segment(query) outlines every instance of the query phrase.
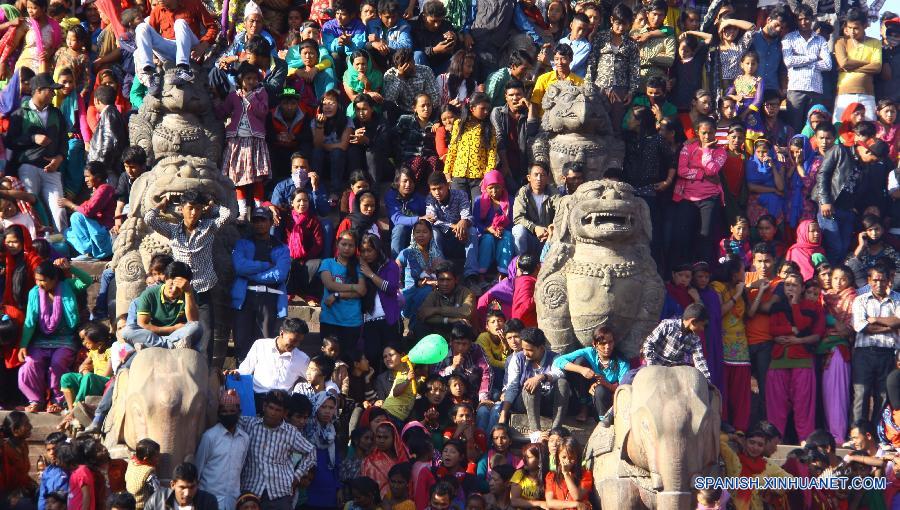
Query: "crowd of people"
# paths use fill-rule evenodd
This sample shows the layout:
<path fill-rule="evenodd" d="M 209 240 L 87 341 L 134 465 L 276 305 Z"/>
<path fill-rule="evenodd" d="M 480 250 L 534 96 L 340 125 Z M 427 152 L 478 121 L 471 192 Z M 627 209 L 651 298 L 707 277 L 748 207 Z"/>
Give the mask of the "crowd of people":
<path fill-rule="evenodd" d="M 900 15 L 884 10 L 884 0 L 729 1 L 399 0 L 226 1 L 22 0 L 0 6 L 0 160 L 2 405 L 11 408 L 0 429 L 0 503 L 20 508 L 87 510 L 195 508 L 199 510 L 597 508 L 590 461 L 563 421 L 614 423 L 613 394 L 644 365 L 693 365 L 722 396 L 722 467 L 732 476 L 888 476 L 888 490 L 697 492 L 698 508 L 900 508 L 893 460 L 900 440 L 900 252 Z M 644 341 L 639 359 L 622 358 L 612 326 L 600 323 L 591 333 L 592 346 L 556 353 L 538 324 L 534 294 L 542 259 L 553 242 L 557 205 L 585 181 L 585 167 L 576 161 L 553 170 L 532 155 L 531 144 L 540 131 L 543 96 L 557 80 L 593 87 L 625 151 L 622 168 L 609 168 L 604 177 L 629 184 L 649 209 L 653 230 L 651 253 L 666 284 L 659 324 Z M 130 187 L 155 163 L 128 135 L 128 124 L 148 96 L 200 83 L 226 130 L 220 170 L 235 184 L 237 211 L 196 190 L 166 195 L 139 220 L 171 242 L 171 254 L 155 253 L 147 266 L 147 287 L 118 318 L 108 316 L 110 268 L 96 279 L 71 261 L 110 260 L 113 241 L 130 215 Z M 204 432 L 196 454 L 160 483 L 160 444 L 143 438 L 121 474 L 97 436 L 110 414 L 117 374 L 145 347 L 198 350 L 220 371 L 213 331 L 224 321 L 232 328 L 234 369 L 224 370 L 217 425 Z M 37 482 L 29 476 L 30 412 L 60 413 L 66 431 L 85 402 L 94 419 L 77 437 L 49 434 Z M 221 285 L 212 248 L 218 231 L 233 222 L 244 235 L 234 246 L 229 316 L 214 318 L 213 295 Z M 291 301 L 319 307 L 321 349 L 300 349 L 310 328 L 287 312 Z M 422 364 L 405 355 L 421 343 L 449 346 L 446 355 Z M 805 444 L 778 467 L 769 460 L 781 440 Z M 100 281 L 100 296 L 88 310 L 86 290 Z"/>

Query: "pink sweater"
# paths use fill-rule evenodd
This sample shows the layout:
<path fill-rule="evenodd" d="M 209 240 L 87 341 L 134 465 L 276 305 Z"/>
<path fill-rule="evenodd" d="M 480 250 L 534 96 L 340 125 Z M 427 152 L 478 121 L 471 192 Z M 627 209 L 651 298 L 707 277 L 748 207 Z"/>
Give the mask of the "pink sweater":
<path fill-rule="evenodd" d="M 266 133 L 266 118 L 268 114 L 268 96 L 264 88 L 259 87 L 250 92 L 247 112 L 252 136 L 264 138 Z M 226 129 L 226 137 L 235 136 L 242 117 L 244 114 L 243 99 L 233 90 L 218 109 L 220 115 L 229 119 Z"/>
<path fill-rule="evenodd" d="M 77 211 L 81 213 L 88 218 L 96 220 L 104 227 L 108 229 L 113 227 L 114 223 L 114 216 L 116 203 L 115 198 L 115 189 L 108 184 L 104 183 L 94 190 L 89 199 L 78 206 Z"/>
<path fill-rule="evenodd" d="M 727 156 L 726 150 L 722 148 L 703 148 L 698 141 L 690 141 L 684 146 L 679 155 L 678 176 L 673 195 L 673 201 L 678 202 L 682 200 L 697 201 L 723 196 L 721 185 L 704 180 L 705 177 L 717 176 L 726 162 Z"/>

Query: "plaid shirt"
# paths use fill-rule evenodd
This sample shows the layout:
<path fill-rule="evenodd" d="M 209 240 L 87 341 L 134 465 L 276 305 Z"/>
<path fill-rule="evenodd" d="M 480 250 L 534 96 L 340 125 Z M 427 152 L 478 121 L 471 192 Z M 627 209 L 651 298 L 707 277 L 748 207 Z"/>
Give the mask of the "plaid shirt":
<path fill-rule="evenodd" d="M 413 112 L 415 104 L 415 99 L 418 94 L 424 93 L 430 96 L 434 106 L 439 104 L 440 96 L 434 74 L 428 66 L 413 64 L 415 68 L 415 74 L 408 78 L 401 77 L 395 67 L 390 68 L 384 74 L 383 85 L 382 89 L 384 100 L 396 103 L 403 112 Z"/>
<path fill-rule="evenodd" d="M 788 81 L 787 90 L 792 91 L 800 91 L 822 93 L 823 89 L 822 76 L 822 71 L 828 71 L 832 69 L 832 59 L 827 41 L 819 35 L 813 34 L 809 40 L 804 39 L 797 30 L 785 35 L 782 41 L 782 54 L 784 63 L 787 68 Z"/>
<path fill-rule="evenodd" d="M 658 326 L 654 329 L 645 341 L 642 352 L 647 365 L 674 366 L 686 365 L 688 355 L 692 356 L 694 367 L 701 371 L 708 381 L 711 377 L 703 354 L 701 342 L 697 334 L 684 330 L 681 318 L 663 319 Z"/>
<path fill-rule="evenodd" d="M 243 416 L 239 422 L 239 427 L 249 435 L 250 442 L 241 476 L 241 492 L 250 492 L 262 496 L 265 492 L 270 500 L 293 495 L 292 484 L 295 480 L 299 481 L 310 469 L 315 467 L 317 461 L 314 447 L 295 427 L 285 422 L 273 429 L 264 425 L 262 418 Z M 302 455 L 302 460 L 294 467 L 291 457 L 294 452 Z"/>
<path fill-rule="evenodd" d="M 591 43 L 592 51 L 589 59 L 586 79 L 595 83 L 599 88 L 623 87 L 633 94 L 638 92 L 640 81 L 640 61 L 638 45 L 626 35 L 619 46 L 615 46 L 610 43 L 611 35 L 610 31 L 597 31 Z"/>
<path fill-rule="evenodd" d="M 434 215 L 436 219 L 434 226 L 441 229 L 442 232 L 448 232 L 453 224 L 457 223 L 462 219 L 473 221 L 470 204 L 470 197 L 469 193 L 451 188 L 449 197 L 447 202 L 443 204 L 438 202 L 430 193 L 426 200 L 426 215 Z"/>
<path fill-rule="evenodd" d="M 174 259 L 185 263 L 191 268 L 193 275 L 191 283 L 195 291 L 199 293 L 208 291 L 214 287 L 218 281 L 212 256 L 213 243 L 215 234 L 229 219 L 232 211 L 225 207 L 215 206 L 212 210 L 214 218 L 210 219 L 206 218 L 200 220 L 191 234 L 187 232 L 183 223 L 173 224 L 159 218 L 159 212 L 156 208 L 148 210 L 144 217 L 144 221 L 155 231 L 161 235 L 171 240 L 172 255 Z"/>
<path fill-rule="evenodd" d="M 896 330 L 885 333 L 868 333 L 864 331 L 869 324 L 868 317 L 900 317 L 900 293 L 891 291 L 884 300 L 879 300 L 870 292 L 863 293 L 855 298 L 852 305 L 852 320 L 853 328 L 857 333 L 853 348 L 877 347 L 882 348 L 898 349 L 897 341 L 900 336 Z"/>

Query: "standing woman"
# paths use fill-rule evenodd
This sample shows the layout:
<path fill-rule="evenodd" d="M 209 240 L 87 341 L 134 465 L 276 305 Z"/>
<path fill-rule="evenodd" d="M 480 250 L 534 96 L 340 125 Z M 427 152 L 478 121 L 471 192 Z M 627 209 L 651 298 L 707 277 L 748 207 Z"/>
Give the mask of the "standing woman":
<path fill-rule="evenodd" d="M 5 35 L 2 41 L 3 49 L 0 55 L 0 79 L 7 79 L 10 74 L 6 63 L 11 53 L 17 50 L 24 40 L 24 46 L 15 65 L 16 69 L 25 66 L 37 73 L 52 72 L 52 63 L 53 57 L 63 41 L 63 36 L 61 28 L 58 22 L 47 15 L 48 0 L 28 0 L 26 4 L 28 19 L 24 22 L 19 23 L 11 36 Z"/>
<path fill-rule="evenodd" d="M 63 374 L 68 372 L 76 353 L 76 347 L 73 341 L 79 317 L 78 307 L 74 291 L 69 281 L 65 280 L 62 271 L 50 261 L 45 261 L 38 265 L 34 272 L 35 286 L 28 292 L 28 301 L 19 354 L 20 360 L 25 362 L 19 373 L 19 388 L 29 401 L 26 412 L 37 412 L 43 410 L 48 387 L 48 372 L 49 376 L 50 402 L 45 406 L 48 413 L 59 413 L 62 409 L 59 404 L 64 398 L 60 388 L 60 380 Z"/>
<path fill-rule="evenodd" d="M 744 294 L 745 266 L 740 258 L 730 255 L 719 267 L 711 285 L 719 297 L 721 304 L 723 357 L 725 369 L 723 400 L 723 417 L 738 430 L 747 431 L 749 427 L 750 414 L 751 376 L 749 351 L 744 320 L 746 305 Z"/>
<path fill-rule="evenodd" d="M 367 290 L 362 302 L 363 315 L 364 321 L 363 326 L 364 350 L 367 359 L 371 360 L 375 369 L 380 365 L 374 362 L 382 352 L 382 347 L 400 340 L 400 308 L 399 289 L 400 269 L 395 261 L 387 258 L 381 249 L 381 240 L 372 234 L 364 234 L 359 249 L 361 274 L 365 279 Z"/>
<path fill-rule="evenodd" d="M 498 166 L 497 140 L 489 118 L 491 109 L 489 96 L 481 92 L 476 92 L 471 96 L 468 107 L 464 109 L 462 117 L 454 123 L 444 169 L 452 183 L 452 187 L 469 193 L 473 202 L 481 195 L 480 184 L 484 174 Z"/>
<path fill-rule="evenodd" d="M 307 499 L 305 508 L 315 509 L 320 508 L 337 508 L 337 494 L 340 487 L 339 468 L 341 462 L 337 450 L 337 434 L 334 424 L 337 408 L 337 397 L 333 394 L 323 391 L 315 394 L 312 398 L 312 411 L 303 434 L 315 447 L 316 460 L 315 475 L 315 482 L 306 488 Z"/>
<path fill-rule="evenodd" d="M 678 117 L 683 129 L 685 136 L 688 141 L 692 140 L 696 138 L 694 127 L 703 118 L 709 117 L 714 111 L 715 100 L 712 94 L 706 90 L 700 89 L 695 92 L 691 100 L 691 108 L 688 112 L 680 113 Z"/>
<path fill-rule="evenodd" d="M 342 351 L 346 352 L 357 347 L 360 336 L 360 328 L 363 322 L 361 299 L 366 293 L 366 284 L 364 279 L 360 278 L 360 268 L 357 256 L 357 236 L 352 230 L 346 230 L 338 237 L 336 256 L 323 261 L 319 269 L 320 277 L 325 288 L 322 303 L 320 318 L 322 336 L 337 336 Z"/>
<path fill-rule="evenodd" d="M 673 199 L 675 203 L 673 218 L 672 244 L 675 249 L 672 254 L 677 261 L 698 260 L 712 261 L 714 243 L 712 239 L 717 227 L 716 222 L 723 195 L 719 174 L 726 161 L 727 155 L 724 149 L 717 147 L 715 137 L 715 122 L 710 118 L 702 118 L 695 127 L 697 138 L 685 144 L 680 153 L 678 163 L 678 176 L 674 190 Z"/>
<path fill-rule="evenodd" d="M 804 281 L 813 278 L 815 274 L 814 264 L 812 260 L 813 255 L 819 254 L 824 257 L 824 251 L 821 245 L 822 237 L 821 229 L 815 220 L 805 220 L 800 222 L 797 228 L 797 241 L 788 249 L 785 257 L 785 261 L 792 261 L 798 265 Z"/>

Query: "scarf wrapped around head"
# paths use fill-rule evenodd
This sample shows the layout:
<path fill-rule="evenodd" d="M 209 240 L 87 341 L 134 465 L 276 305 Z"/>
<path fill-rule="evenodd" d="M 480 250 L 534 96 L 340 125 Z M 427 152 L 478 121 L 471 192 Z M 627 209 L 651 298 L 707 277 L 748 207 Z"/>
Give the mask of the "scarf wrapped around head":
<path fill-rule="evenodd" d="M 814 243 L 809 240 L 809 226 L 814 223 L 814 220 L 805 220 L 800 222 L 796 230 L 797 239 L 796 243 L 787 250 L 786 259 L 795 262 L 800 268 L 801 274 L 804 280 L 808 280 L 815 275 L 815 270 L 812 261 L 813 254 L 825 254 L 820 243 Z"/>
<path fill-rule="evenodd" d="M 790 194 L 787 198 L 786 210 L 787 218 L 789 225 L 796 227 L 802 214 L 803 206 L 803 187 L 802 178 L 798 172 L 792 172 L 790 183 Z M 815 159 L 815 152 L 812 147 L 809 137 L 799 134 L 793 136 L 789 142 L 793 142 L 795 139 L 802 140 L 803 146 L 801 157 L 802 159 L 801 163 L 803 167 L 805 175 L 810 175 Z"/>
<path fill-rule="evenodd" d="M 809 120 L 813 113 L 819 112 L 823 114 L 826 118 L 831 118 L 831 113 L 823 104 L 817 104 L 812 106 L 808 112 L 807 112 L 805 125 L 801 132 L 801 134 L 811 139 L 815 136 L 815 131 L 812 126 Z"/>
<path fill-rule="evenodd" d="M 366 215 L 361 212 L 361 202 L 364 197 L 369 196 L 375 199 L 377 205 L 377 198 L 372 191 L 366 190 L 361 192 L 353 198 L 352 211 L 349 216 L 351 228 L 355 233 L 358 241 L 363 235 L 369 231 L 377 219 L 377 213 L 370 215 Z"/>
<path fill-rule="evenodd" d="M 499 185 L 503 188 L 499 201 L 502 214 L 495 216 L 492 221 L 492 226 L 496 228 L 504 228 L 508 226 L 510 222 L 509 215 L 509 198 L 508 193 L 505 187 L 505 181 L 502 174 L 497 170 L 491 170 L 484 175 L 481 185 L 481 195 L 479 217 L 485 218 L 491 209 L 493 203 L 488 192 L 488 186 L 495 185 Z"/>
<path fill-rule="evenodd" d="M 746 163 L 746 179 L 749 184 L 755 184 L 775 188 L 774 174 L 779 164 L 773 150 L 770 150 L 768 164 L 765 163 L 754 154 Z M 782 214 L 784 206 L 784 199 L 780 196 L 773 192 L 757 193 L 757 201 L 759 205 L 765 208 L 768 213 L 776 217 Z"/>
<path fill-rule="evenodd" d="M 36 53 L 39 55 L 44 54 L 44 52 L 51 49 L 55 50 L 59 47 L 62 41 L 62 31 L 59 23 L 54 18 L 47 16 L 47 22 L 51 29 L 51 40 L 49 46 L 51 46 L 46 48 L 40 24 L 35 18 L 29 18 L 29 22 L 30 30 L 34 32 Z"/>
<path fill-rule="evenodd" d="M 366 55 L 366 69 L 364 74 L 368 81 L 371 90 L 379 90 L 383 82 L 383 74 L 375 68 L 371 58 L 367 51 L 359 50 Z M 359 74 L 350 61 L 341 81 L 357 93 L 363 92 L 365 86 L 359 78 Z"/>
<path fill-rule="evenodd" d="M 337 406 L 337 400 L 334 394 L 330 394 L 326 391 L 322 391 L 315 394 L 311 399 L 312 405 L 312 414 L 306 426 L 304 435 L 308 440 L 312 442 L 317 449 L 324 449 L 328 451 L 329 461 L 328 469 L 334 469 L 336 460 L 335 446 L 336 432 L 334 425 L 334 416 L 329 423 L 325 424 L 320 423 L 317 416 L 318 411 L 325 402 L 331 398 Z"/>
<path fill-rule="evenodd" d="M 121 38 L 127 31 L 120 21 L 121 15 L 121 6 L 113 0 L 95 0 L 95 4 L 99 12 L 101 12 L 108 21 L 109 26 L 111 26 L 116 39 Z"/>
<path fill-rule="evenodd" d="M 855 126 L 852 121 L 852 115 L 860 109 L 865 110 L 865 104 L 854 102 L 848 105 L 841 115 L 841 122 L 838 131 L 838 135 L 841 141 L 845 146 L 852 147 L 855 143 L 855 134 L 854 130 Z"/>

